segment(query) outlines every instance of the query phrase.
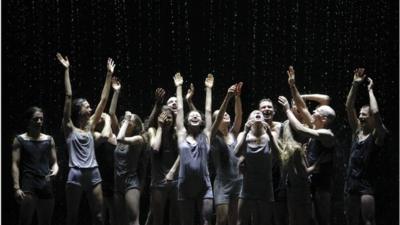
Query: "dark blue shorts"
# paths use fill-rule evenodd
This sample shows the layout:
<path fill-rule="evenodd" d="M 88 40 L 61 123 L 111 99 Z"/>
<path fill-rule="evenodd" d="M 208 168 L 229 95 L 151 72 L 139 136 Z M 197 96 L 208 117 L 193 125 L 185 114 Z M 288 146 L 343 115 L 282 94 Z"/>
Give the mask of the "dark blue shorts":
<path fill-rule="evenodd" d="M 79 186 L 86 190 L 90 190 L 98 184 L 102 182 L 101 176 L 98 168 L 97 167 L 93 168 L 81 168 L 71 167 L 68 174 L 67 184 L 70 184 Z"/>
<path fill-rule="evenodd" d="M 29 193 L 35 196 L 40 199 L 53 199 L 54 195 L 52 186 L 51 181 L 42 176 L 34 176 L 36 175 L 24 174 L 21 180 L 21 190 L 24 192 Z"/>

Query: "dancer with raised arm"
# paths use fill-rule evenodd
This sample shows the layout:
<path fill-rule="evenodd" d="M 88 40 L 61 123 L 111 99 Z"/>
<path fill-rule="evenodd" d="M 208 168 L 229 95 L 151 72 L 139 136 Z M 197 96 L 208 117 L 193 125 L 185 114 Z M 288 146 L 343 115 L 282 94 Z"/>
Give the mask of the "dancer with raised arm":
<path fill-rule="evenodd" d="M 365 105 L 361 107 L 358 118 L 355 108 L 355 103 L 356 95 L 360 86 L 365 79 L 364 68 L 357 68 L 354 72 L 353 83 L 347 98 L 346 104 L 346 108 L 349 124 L 352 130 L 352 144 L 350 152 L 349 161 L 346 176 L 345 190 L 346 198 L 346 208 L 345 212 L 347 219 L 349 225 L 359 224 L 360 214 L 364 224 L 369 225 L 375 225 L 375 220 L 374 173 L 374 160 L 382 147 L 387 131 L 381 119 L 377 102 L 373 90 L 373 83 L 372 79 L 368 77 L 368 85 L 369 105 Z"/>
<path fill-rule="evenodd" d="M 93 133 L 96 125 L 102 114 L 106 105 L 109 94 L 111 79 L 115 66 L 114 61 L 109 58 L 107 62 L 107 74 L 105 83 L 102 92 L 100 101 L 93 115 L 90 105 L 86 99 L 79 98 L 72 101 L 72 92 L 69 74 L 70 63 L 67 57 L 64 58 L 59 52 L 56 57 L 64 68 L 65 100 L 62 125 L 67 144 L 69 156 L 69 170 L 66 188 L 67 210 L 67 225 L 75 225 L 78 221 L 78 213 L 82 192 L 85 191 L 91 208 L 92 220 L 92 224 L 103 224 L 102 210 L 103 200 L 101 184 L 101 178 L 95 154 Z"/>

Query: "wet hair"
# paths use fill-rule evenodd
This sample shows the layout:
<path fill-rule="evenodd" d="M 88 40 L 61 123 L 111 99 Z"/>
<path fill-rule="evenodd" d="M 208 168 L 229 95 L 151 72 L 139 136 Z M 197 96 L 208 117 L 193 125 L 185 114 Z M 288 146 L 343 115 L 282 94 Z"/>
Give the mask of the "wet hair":
<path fill-rule="evenodd" d="M 200 125 L 200 130 L 203 130 L 205 127 L 205 115 L 201 112 L 197 110 L 192 110 L 188 113 L 187 113 L 184 119 L 184 125 L 187 129 L 189 126 L 189 121 L 188 123 L 189 114 L 192 112 L 198 112 L 200 114 L 202 121 Z"/>
<path fill-rule="evenodd" d="M 40 108 L 36 106 L 31 106 L 33 107 L 30 107 L 25 111 L 24 116 L 24 120 L 26 125 L 29 126 L 30 122 L 30 121 L 35 113 L 38 112 L 44 113 L 42 112 L 44 111 Z"/>
<path fill-rule="evenodd" d="M 84 102 L 88 100 L 85 99 L 83 98 L 77 98 L 72 101 L 71 112 L 71 119 L 73 124 L 77 126 L 79 121 L 81 108 Z"/>

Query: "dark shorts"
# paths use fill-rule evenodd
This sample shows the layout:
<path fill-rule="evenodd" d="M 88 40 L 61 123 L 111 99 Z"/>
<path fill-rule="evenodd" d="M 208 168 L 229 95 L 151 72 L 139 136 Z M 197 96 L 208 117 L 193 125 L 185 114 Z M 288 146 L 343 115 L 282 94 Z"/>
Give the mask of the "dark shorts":
<path fill-rule="evenodd" d="M 190 196 L 191 197 L 185 196 L 181 191 L 180 192 L 178 187 L 178 200 L 192 200 L 200 198 L 205 199 L 213 199 L 213 193 L 211 185 L 209 186 L 207 186 L 205 192 L 201 193 L 199 193 L 198 197 L 194 197 Z"/>
<path fill-rule="evenodd" d="M 218 179 L 214 180 L 214 201 L 215 205 L 225 204 L 229 204 L 230 199 L 238 198 L 240 193 L 242 183 L 242 179 L 234 180 L 216 180 Z"/>
<path fill-rule="evenodd" d="M 54 195 L 51 181 L 48 180 L 44 177 L 40 176 L 28 175 L 24 175 L 21 180 L 21 190 L 24 192 L 29 193 L 35 196 L 40 199 L 53 199 Z"/>
<path fill-rule="evenodd" d="M 123 175 L 115 175 L 114 188 L 115 193 L 121 194 L 125 194 L 128 190 L 133 189 L 140 189 L 140 180 L 138 176 L 137 175 L 125 174 Z"/>
<path fill-rule="evenodd" d="M 311 192 L 313 193 L 317 190 L 327 191 L 328 192 L 332 192 L 333 182 L 332 176 L 328 174 L 312 174 L 311 177 Z"/>
<path fill-rule="evenodd" d="M 346 183 L 345 184 L 345 191 L 347 194 L 354 195 L 364 195 L 362 194 L 374 195 L 374 189 L 370 182 L 364 179 L 347 179 Z"/>
<path fill-rule="evenodd" d="M 93 168 L 81 168 L 71 167 L 68 174 L 67 184 L 71 184 L 74 185 L 79 186 L 86 190 L 90 190 L 98 184 L 102 182 L 101 176 L 98 168 L 97 167 Z"/>

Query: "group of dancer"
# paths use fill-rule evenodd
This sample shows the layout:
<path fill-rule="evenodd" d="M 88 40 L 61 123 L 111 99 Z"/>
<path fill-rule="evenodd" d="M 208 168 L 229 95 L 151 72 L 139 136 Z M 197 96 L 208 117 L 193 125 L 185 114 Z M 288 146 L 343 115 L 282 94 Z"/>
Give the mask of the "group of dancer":
<path fill-rule="evenodd" d="M 329 105 L 330 97 L 322 94 L 301 95 L 296 87 L 294 68 L 290 66 L 287 72 L 292 99 L 291 103 L 283 96 L 279 96 L 278 102 L 283 108 L 288 120 L 281 123 L 273 120 L 276 110 L 272 99 L 261 99 L 258 110 L 253 110 L 242 128 L 242 105 L 240 96 L 243 83 L 239 82 L 229 87 L 218 110 L 212 111 L 212 90 L 215 78 L 210 73 L 205 80 L 206 100 L 204 114 L 196 108 L 192 101 L 195 88 L 191 85 L 185 97 L 189 109 L 189 113 L 184 114 L 183 77 L 178 72 L 173 78 L 177 93 L 163 105 L 166 91 L 159 87 L 155 92 L 155 105 L 148 119 L 143 123 L 139 116 L 127 110 L 119 121 L 116 114 L 121 82 L 113 76 L 115 65 L 112 59 L 107 60 L 107 73 L 100 101 L 93 113 L 88 100 L 81 98 L 73 99 L 69 70 L 70 64 L 69 59 L 58 53 L 57 58 L 64 69 L 65 99 L 62 124 L 69 157 L 69 170 L 66 185 L 67 225 L 78 224 L 79 209 L 82 193 L 86 193 L 92 217 L 92 224 L 102 224 L 106 221 L 111 225 L 139 224 L 140 199 L 145 183 L 147 158 L 151 162 L 150 205 L 146 225 L 169 225 L 212 224 L 214 205 L 217 225 L 241 225 L 288 224 L 293 225 L 330 224 L 331 198 L 334 172 L 335 138 L 330 128 L 335 118 L 335 112 Z M 365 224 L 375 224 L 374 211 L 374 186 L 371 174 L 372 160 L 383 144 L 386 131 L 379 114 L 378 105 L 373 92 L 373 80 L 367 77 L 363 68 L 359 68 L 354 71 L 353 81 L 346 103 L 349 124 L 352 130 L 352 143 L 346 177 L 346 217 L 349 224 L 358 224 L 360 216 Z M 16 199 L 20 204 L 20 224 L 31 224 L 34 213 L 37 212 L 38 224 L 50 224 L 54 205 L 54 193 L 51 180 L 59 171 L 54 140 L 50 135 L 42 133 L 44 115 L 42 109 L 32 106 L 27 112 L 27 131 L 15 137 L 12 152 L 12 174 Z M 355 108 L 356 95 L 364 80 L 368 80 L 369 105 L 361 107 L 358 118 Z M 227 112 L 227 105 L 234 98 L 234 120 Z M 310 113 L 306 103 L 309 99 L 320 104 Z M 104 112 L 108 101 L 110 89 L 114 91 L 108 113 Z M 215 179 L 210 178 L 210 163 L 215 171 Z"/>

